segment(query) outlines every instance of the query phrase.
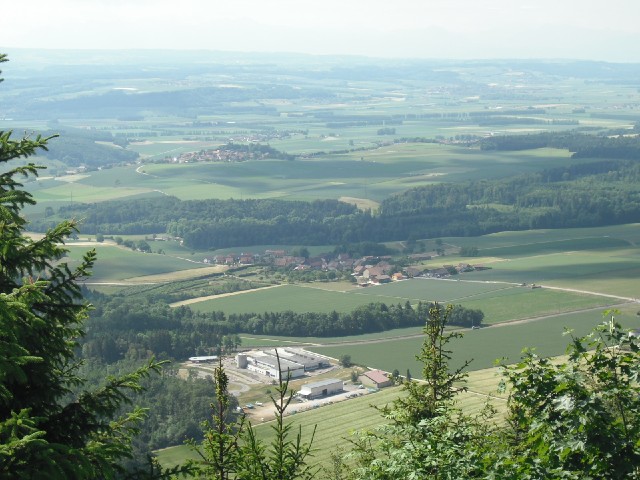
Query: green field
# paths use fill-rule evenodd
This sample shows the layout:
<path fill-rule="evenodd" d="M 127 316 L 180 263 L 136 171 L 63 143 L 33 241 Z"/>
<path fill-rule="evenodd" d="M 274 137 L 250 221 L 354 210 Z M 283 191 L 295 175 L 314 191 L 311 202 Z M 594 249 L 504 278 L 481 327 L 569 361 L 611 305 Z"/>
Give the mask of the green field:
<path fill-rule="evenodd" d="M 295 285 L 285 285 L 274 289 L 258 290 L 232 296 L 208 300 L 190 305 L 192 309 L 203 312 L 214 311 L 223 311 L 228 314 L 255 313 L 288 310 L 299 312 L 349 312 L 358 306 L 374 302 L 381 302 L 388 305 L 409 302 L 415 306 L 419 301 L 461 304 L 468 308 L 481 309 L 485 314 L 485 323 L 495 323 L 588 308 L 604 306 L 616 303 L 614 299 L 594 295 L 521 287 L 510 284 L 428 279 L 419 278 L 385 285 L 339 292 Z"/>
<path fill-rule="evenodd" d="M 491 270 L 473 273 L 473 278 L 480 280 L 522 282 L 557 286 L 636 298 L 638 294 L 638 273 L 640 269 L 640 256 L 637 248 L 622 248 L 618 249 L 609 249 L 525 256 L 489 264 Z"/>
<path fill-rule="evenodd" d="M 314 159 L 245 161 L 236 163 L 216 162 L 188 164 L 150 164 L 121 166 L 67 178 L 67 181 L 45 180 L 34 183 L 32 190 L 41 210 L 47 206 L 67 202 L 95 202 L 139 196 L 172 195 L 182 199 L 277 198 L 297 200 L 310 200 L 330 198 L 356 197 L 378 202 L 391 195 L 412 188 L 444 181 L 453 182 L 496 177 L 536 170 L 556 165 L 560 162 L 573 163 L 565 150 L 542 149 L 528 152 L 487 152 L 454 146 L 427 144 L 398 144 L 355 153 L 339 155 L 328 155 Z M 203 144 L 179 142 L 174 149 L 164 138 L 156 150 L 170 155 L 202 149 Z M 153 143 L 144 145 L 149 152 Z"/>
<path fill-rule="evenodd" d="M 67 262 L 71 268 L 79 264 L 82 254 L 95 247 L 98 259 L 94 267 L 92 276 L 87 281 L 94 282 L 117 282 L 147 275 L 154 275 L 205 267 L 206 265 L 192 262 L 172 256 L 138 252 L 125 248 L 97 244 L 88 246 L 68 244 L 69 254 Z"/>
<path fill-rule="evenodd" d="M 370 303 L 371 299 L 364 297 L 352 296 L 347 293 L 337 292 L 305 287 L 297 285 L 284 285 L 277 288 L 253 291 L 234 296 L 219 298 L 196 303 L 189 305 L 193 310 L 205 312 L 222 310 L 228 314 L 278 311 L 289 310 L 300 312 L 321 312 L 328 313 L 332 311 L 345 312 L 353 310 L 357 306 Z"/>
<path fill-rule="evenodd" d="M 551 243 L 559 247 L 556 251 L 566 251 L 565 241 L 575 241 L 577 246 L 584 245 L 583 241 L 594 242 L 587 248 L 594 248 L 600 246 L 607 246 L 608 239 L 621 240 L 634 245 L 640 242 L 640 224 L 627 224 L 601 227 L 564 229 L 547 229 L 520 231 L 508 231 L 485 235 L 478 237 L 462 237 L 442 238 L 445 243 L 467 246 L 476 246 L 483 251 L 507 247 L 523 248 L 523 253 L 533 254 L 539 252 L 541 248 L 548 250 L 547 245 Z"/>
<path fill-rule="evenodd" d="M 606 237 L 573 238 L 558 240 L 544 241 L 507 246 L 483 248 L 482 253 L 488 256 L 510 258 L 525 255 L 541 255 L 560 252 L 575 251 L 580 251 L 596 249 L 629 247 L 629 242 L 621 239 Z"/>
<path fill-rule="evenodd" d="M 302 345 L 325 345 L 347 343 L 351 343 L 368 342 L 372 340 L 376 340 L 421 335 L 423 330 L 423 326 L 417 327 L 410 327 L 383 332 L 379 332 L 345 337 L 280 337 L 265 335 L 260 335 L 244 334 L 240 335 L 242 340 L 242 346 L 248 348 L 291 344 Z"/>
<path fill-rule="evenodd" d="M 504 358 L 511 363 L 517 361 L 523 348 L 535 348 L 537 353 L 542 356 L 554 356 L 563 354 L 570 339 L 562 335 L 566 329 L 571 329 L 578 336 L 587 334 L 602 321 L 602 309 L 595 309 L 591 311 L 558 315 L 529 322 L 487 327 L 476 330 L 468 330 L 462 338 L 452 343 L 452 365 L 458 365 L 467 360 L 472 360 L 471 370 L 490 368 L 496 360 Z M 350 355 L 354 363 L 388 371 L 398 370 L 403 373 L 409 368 L 413 377 L 419 377 L 422 366 L 414 359 L 422 343 L 421 337 L 402 339 L 395 339 L 376 343 L 329 345 L 318 347 L 305 347 L 311 350 L 336 358 L 346 354 Z M 630 328 L 637 328 L 639 322 L 631 313 L 617 319 Z"/>
<path fill-rule="evenodd" d="M 350 292 L 350 295 L 370 297 L 370 301 L 378 301 L 377 298 L 396 298 L 395 303 L 409 301 L 413 302 L 422 301 L 456 302 L 468 298 L 472 298 L 478 295 L 487 294 L 491 295 L 501 291 L 513 289 L 514 285 L 505 284 L 464 281 L 418 278 L 365 288 L 361 288 Z"/>

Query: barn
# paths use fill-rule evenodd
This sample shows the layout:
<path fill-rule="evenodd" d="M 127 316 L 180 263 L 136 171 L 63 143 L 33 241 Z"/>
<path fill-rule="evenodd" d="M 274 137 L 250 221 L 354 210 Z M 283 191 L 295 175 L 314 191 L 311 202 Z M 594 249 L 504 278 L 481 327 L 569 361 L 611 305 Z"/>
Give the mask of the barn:
<path fill-rule="evenodd" d="M 388 377 L 386 373 L 380 370 L 371 370 L 366 372 L 365 372 L 359 376 L 359 379 L 362 384 L 369 387 L 378 388 L 382 388 L 393 385 L 393 381 Z"/>

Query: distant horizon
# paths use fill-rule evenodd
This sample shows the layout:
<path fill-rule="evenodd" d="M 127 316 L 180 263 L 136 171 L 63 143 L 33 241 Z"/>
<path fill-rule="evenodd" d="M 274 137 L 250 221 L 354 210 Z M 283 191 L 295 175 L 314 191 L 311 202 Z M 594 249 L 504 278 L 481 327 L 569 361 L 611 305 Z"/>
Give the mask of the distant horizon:
<path fill-rule="evenodd" d="M 373 58 L 474 60 L 481 59 L 569 59 L 627 63 L 640 63 L 640 51 L 634 46 L 640 44 L 640 3 L 635 0 L 611 0 L 606 4 L 573 0 L 520 0 L 430 0 L 424 3 L 413 0 L 398 0 L 392 4 L 379 0 L 326 1 L 317 5 L 287 0 L 264 2 L 256 0 L 240 0 L 227 4 L 212 4 L 203 0 L 185 0 L 178 5 L 168 0 L 62 0 L 55 2 L 33 0 L 17 8 L 5 8 L 0 41 L 0 49 L 133 50 L 159 50 L 282 53 L 328 56 L 361 56 Z"/>
<path fill-rule="evenodd" d="M 490 63 L 497 62 L 529 62 L 552 63 L 572 62 L 626 64 L 640 64 L 640 59 L 627 61 L 572 57 L 472 57 L 468 58 L 446 57 L 386 57 L 362 54 L 331 53 L 319 54 L 291 51 L 271 51 L 247 50 L 241 51 L 198 48 L 181 49 L 177 48 L 96 48 L 16 47 L 0 45 L 0 53 L 7 54 L 9 60 L 14 64 L 14 60 L 22 63 L 25 57 L 16 57 L 15 53 L 24 52 L 37 56 L 48 53 L 81 57 L 87 57 L 97 54 L 107 55 L 114 54 L 128 54 L 133 57 L 151 53 L 158 54 L 169 53 L 174 55 L 189 54 L 193 56 L 230 57 L 234 55 L 245 57 L 280 57 L 287 58 L 304 57 L 330 60 L 353 59 L 391 62 L 431 62 L 435 63 L 482 62 Z M 39 60 L 45 63 L 57 64 L 56 59 L 44 55 Z"/>

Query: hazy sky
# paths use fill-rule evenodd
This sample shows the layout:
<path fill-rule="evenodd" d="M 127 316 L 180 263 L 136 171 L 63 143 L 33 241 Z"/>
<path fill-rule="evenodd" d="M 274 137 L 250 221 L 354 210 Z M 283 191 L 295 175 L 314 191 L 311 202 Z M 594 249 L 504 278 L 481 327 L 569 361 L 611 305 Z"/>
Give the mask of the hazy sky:
<path fill-rule="evenodd" d="M 459 58 L 574 58 L 640 62 L 640 0 L 400 0 L 226 0 L 33 0 L 18 2 L 14 0 L 11 7 L 4 6 L 0 20 L 0 51 L 8 51 L 12 48 L 67 48 L 98 49 L 143 48 L 201 49 L 227 51 L 274 52 L 295 52 L 319 54 L 357 54 L 386 57 Z"/>

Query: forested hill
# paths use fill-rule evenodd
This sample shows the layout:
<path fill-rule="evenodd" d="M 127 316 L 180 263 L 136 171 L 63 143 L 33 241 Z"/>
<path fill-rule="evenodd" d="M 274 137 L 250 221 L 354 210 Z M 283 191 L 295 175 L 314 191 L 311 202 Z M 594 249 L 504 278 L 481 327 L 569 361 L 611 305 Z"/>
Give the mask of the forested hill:
<path fill-rule="evenodd" d="M 504 179 L 476 181 L 462 184 L 445 184 L 413 189 L 382 202 L 378 218 L 389 230 L 406 231 L 414 224 L 414 235 L 425 238 L 439 236 L 471 236 L 506 230 L 518 230 L 540 228 L 582 227 L 635 222 L 640 220 L 640 164 L 626 161 L 604 161 L 592 163 L 568 166 Z"/>
<path fill-rule="evenodd" d="M 301 245 L 334 245 L 352 242 L 373 241 L 378 242 L 416 238 L 433 238 L 443 236 L 472 236 L 500 231 L 538 228 L 583 227 L 636 222 L 640 221 L 640 163 L 621 160 L 596 162 L 563 167 L 504 179 L 475 181 L 458 184 L 441 184 L 413 189 L 383 201 L 377 213 L 358 211 L 354 206 L 333 200 L 308 202 L 276 200 L 221 200 L 183 201 L 173 198 L 114 202 L 91 205 L 75 205 L 61 209 L 60 216 L 85 218 L 81 233 L 95 234 L 97 225 L 101 234 L 139 234 L 166 233 L 183 238 L 186 246 L 199 249 L 210 249 L 271 243 Z M 32 228 L 46 229 L 46 223 L 35 223 Z"/>
<path fill-rule="evenodd" d="M 342 231 L 343 226 L 359 222 L 358 218 L 364 215 L 353 205 L 333 200 L 318 200 L 311 202 L 267 199 L 182 201 L 173 197 L 111 202 L 89 205 L 78 204 L 60 208 L 60 216 L 84 218 L 82 233 L 96 233 L 96 225 L 102 233 L 117 234 L 141 234 L 164 233 L 183 238 L 186 245 L 196 248 L 222 247 L 261 244 L 270 239 L 277 239 L 277 243 L 290 243 L 323 244 L 327 238 L 333 238 L 333 231 Z M 299 242 L 299 238 L 306 238 L 307 242 Z"/>
<path fill-rule="evenodd" d="M 136 161 L 140 155 L 132 151 L 121 148 L 124 144 L 118 145 L 118 140 L 107 132 L 92 130 L 85 130 L 74 128 L 66 127 L 61 131 L 50 130 L 43 133 L 44 137 L 60 134 L 56 141 L 49 144 L 47 150 L 39 154 L 51 159 L 59 160 L 71 167 L 77 167 L 83 165 L 91 170 L 106 166 Z"/>

